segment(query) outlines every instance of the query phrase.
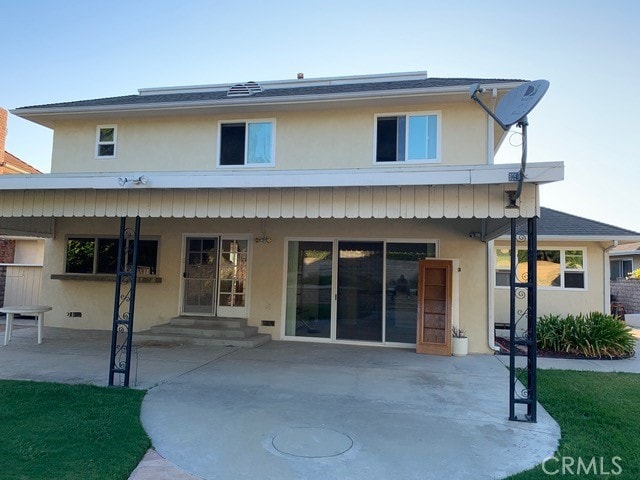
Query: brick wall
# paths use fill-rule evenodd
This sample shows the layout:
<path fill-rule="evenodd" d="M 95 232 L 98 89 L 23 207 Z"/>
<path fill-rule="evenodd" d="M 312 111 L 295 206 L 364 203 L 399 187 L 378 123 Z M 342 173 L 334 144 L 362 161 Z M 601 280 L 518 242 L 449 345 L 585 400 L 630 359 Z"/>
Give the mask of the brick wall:
<path fill-rule="evenodd" d="M 625 308 L 625 312 L 631 314 L 640 313 L 640 279 L 619 279 L 611 281 L 611 294 L 617 296 L 617 301 L 621 302 Z"/>
<path fill-rule="evenodd" d="M 4 162 L 5 142 L 6 144 L 7 126 L 8 112 L 2 108 L 0 108 L 0 163 Z"/>
<path fill-rule="evenodd" d="M 15 240 L 8 240 L 0 239 L 0 263 L 13 263 L 15 256 Z"/>
<path fill-rule="evenodd" d="M 6 266 L 0 266 L 0 307 L 4 306 L 4 298 L 6 279 L 6 270 L 7 270 Z"/>

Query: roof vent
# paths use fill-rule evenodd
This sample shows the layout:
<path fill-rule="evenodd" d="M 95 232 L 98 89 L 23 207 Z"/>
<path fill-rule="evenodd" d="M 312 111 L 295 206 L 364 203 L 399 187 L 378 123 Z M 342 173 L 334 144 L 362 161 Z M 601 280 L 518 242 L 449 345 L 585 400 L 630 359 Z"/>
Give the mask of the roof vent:
<path fill-rule="evenodd" d="M 227 92 L 227 97 L 248 96 L 255 94 L 263 91 L 261 85 L 254 81 L 250 81 L 248 82 L 234 85 L 229 88 Z"/>

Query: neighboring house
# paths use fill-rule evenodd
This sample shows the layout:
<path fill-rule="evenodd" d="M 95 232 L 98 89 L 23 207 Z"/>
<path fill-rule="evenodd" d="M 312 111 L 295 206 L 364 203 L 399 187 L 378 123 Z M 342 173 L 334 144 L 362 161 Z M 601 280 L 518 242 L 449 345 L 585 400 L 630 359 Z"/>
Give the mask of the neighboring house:
<path fill-rule="evenodd" d="M 609 312 L 611 287 L 610 283 L 609 258 L 616 246 L 633 245 L 640 240 L 640 233 L 551 209 L 542 206 L 538 223 L 538 316 L 549 314 L 568 314 L 587 313 L 592 311 Z M 503 237 L 494 241 L 494 267 L 495 322 L 504 323 L 509 321 L 509 264 L 510 245 L 509 238 Z M 519 249 L 519 256 L 524 263 L 519 264 L 518 273 L 520 277 L 526 272 L 525 252 Z"/>
<path fill-rule="evenodd" d="M 529 163 L 517 209 L 507 208 L 520 164 L 495 165 L 492 158 L 506 135 L 469 96 L 469 86 L 479 81 L 486 90 L 485 99 L 489 104 L 520 84 L 521 80 L 427 77 L 426 72 L 220 85 L 143 89 L 136 95 L 17 108 L 13 114 L 55 130 L 51 174 L 0 178 L 0 214 L 4 221 L 31 220 L 19 228 L 48 231 L 41 302 L 54 306 L 47 318 L 48 325 L 111 330 L 119 218 L 140 216 L 141 234 L 135 326 L 139 332 L 181 315 L 239 317 L 276 339 L 378 345 L 415 345 L 419 258 L 439 257 L 451 275 L 426 279 L 437 293 L 423 333 L 450 337 L 439 325 L 445 313 L 468 332 L 470 352 L 488 352 L 491 316 L 488 241 L 503 234 L 512 217 L 530 218 L 539 214 L 539 184 L 563 180 L 563 162 Z"/>
<path fill-rule="evenodd" d="M 633 271 L 640 269 L 640 242 L 630 243 L 620 244 L 612 248 L 609 253 L 610 257 L 610 264 L 611 280 L 628 278 L 626 277 Z"/>
<path fill-rule="evenodd" d="M 9 230 L 2 220 L 0 220 L 0 305 L 14 305 L 37 304 L 40 292 L 44 246 L 44 241 L 41 239 L 18 237 L 11 235 Z M 6 151 L 5 147 L 7 132 L 7 111 L 0 107 L 0 175 L 9 174 L 40 174 L 40 171 Z"/>

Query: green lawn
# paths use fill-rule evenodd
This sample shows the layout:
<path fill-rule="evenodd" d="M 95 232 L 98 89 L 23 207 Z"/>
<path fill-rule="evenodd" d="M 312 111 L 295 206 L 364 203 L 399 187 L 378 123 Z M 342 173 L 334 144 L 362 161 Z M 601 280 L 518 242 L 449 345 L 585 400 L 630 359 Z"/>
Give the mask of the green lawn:
<path fill-rule="evenodd" d="M 149 447 L 150 442 L 140 422 L 140 408 L 145 392 L 131 389 L 105 388 L 91 386 L 12 381 L 0 381 L 0 479 L 44 479 L 69 480 L 74 479 L 91 480 L 127 479 Z"/>
<path fill-rule="evenodd" d="M 549 413 L 556 419 L 563 431 L 557 456 L 558 461 L 549 461 L 546 465 L 547 474 L 541 466 L 508 478 L 514 480 L 569 478 L 640 479 L 640 374 L 562 371 L 558 370 L 538 370 L 538 399 Z M 577 475 L 581 457 L 583 465 L 581 475 Z M 569 468 L 563 475 L 562 462 Z M 594 474 L 598 470 L 600 476 Z"/>

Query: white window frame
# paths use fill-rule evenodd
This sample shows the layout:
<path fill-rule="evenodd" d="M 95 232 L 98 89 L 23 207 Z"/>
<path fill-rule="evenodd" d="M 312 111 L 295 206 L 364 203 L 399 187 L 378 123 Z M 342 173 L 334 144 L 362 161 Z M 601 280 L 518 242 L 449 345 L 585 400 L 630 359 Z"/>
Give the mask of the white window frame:
<path fill-rule="evenodd" d="M 96 129 L 96 136 L 95 159 L 109 159 L 116 158 L 117 150 L 117 137 L 118 131 L 117 124 L 108 124 L 104 125 L 98 125 Z M 108 142 L 100 141 L 100 133 L 101 129 L 107 129 L 112 127 L 114 131 L 114 137 L 113 141 Z M 113 145 L 114 148 L 113 155 L 100 155 L 100 146 L 105 146 L 108 145 Z"/>
<path fill-rule="evenodd" d="M 218 121 L 216 161 L 216 166 L 219 168 L 229 169 L 246 168 L 256 168 L 275 167 L 276 161 L 275 155 L 276 151 L 276 118 L 270 118 L 248 119 L 227 119 Z M 222 165 L 220 162 L 221 158 L 221 141 L 222 125 L 227 124 L 234 124 L 245 123 L 245 141 L 244 164 L 240 165 Z M 272 161 L 269 163 L 247 163 L 249 126 L 252 123 L 271 123 L 271 157 Z"/>
<path fill-rule="evenodd" d="M 584 292 L 588 290 L 588 280 L 587 249 L 584 247 L 566 247 L 544 246 L 538 246 L 537 251 L 560 251 L 560 286 L 537 286 L 538 290 L 557 291 L 559 290 Z M 567 251 L 578 251 L 582 252 L 583 264 L 581 269 L 567 269 L 565 257 Z M 565 287 L 565 273 L 569 272 L 583 273 L 584 287 L 580 288 L 574 287 Z M 499 269 L 496 262 L 494 270 L 493 279 L 494 287 L 500 289 L 508 289 L 509 285 L 497 285 L 496 278 L 497 271 L 509 271 L 506 269 Z M 494 246 L 494 258 L 497 258 L 497 249 L 510 249 L 510 246 Z M 527 248 L 517 248 L 517 252 L 526 252 Z"/>
<path fill-rule="evenodd" d="M 624 271 L 624 262 L 628 262 L 632 265 L 631 266 L 630 272 L 633 272 L 634 268 L 633 267 L 633 260 L 632 258 L 622 257 L 610 257 L 610 263 L 612 264 L 615 262 L 621 263 L 620 264 L 619 270 Z M 626 278 L 624 277 L 616 277 L 619 278 Z"/>
<path fill-rule="evenodd" d="M 441 155 L 442 119 L 442 111 L 437 110 L 435 111 L 397 112 L 378 113 L 374 115 L 373 130 L 373 156 L 372 160 L 373 164 L 378 166 L 399 165 L 432 164 L 442 162 Z M 378 119 L 381 117 L 399 117 L 404 116 L 408 118 L 414 116 L 435 116 L 437 120 L 436 129 L 436 159 L 409 159 L 408 155 L 409 136 L 408 119 L 405 134 L 405 158 L 402 160 L 397 160 L 393 162 L 377 162 L 377 136 Z"/>
<path fill-rule="evenodd" d="M 360 345 L 405 348 L 416 345 L 386 341 L 386 291 L 383 295 L 382 314 L 383 342 L 371 342 L 356 340 L 342 340 L 336 338 L 337 318 L 336 301 L 337 303 L 338 254 L 339 242 L 343 241 L 364 242 L 383 242 L 383 273 L 382 284 L 386 286 L 387 264 L 387 243 L 412 243 L 435 244 L 435 250 L 435 259 L 440 257 L 440 239 L 408 238 L 383 238 L 375 237 L 371 238 L 353 237 L 314 237 L 294 236 L 284 238 L 283 278 L 282 283 L 282 305 L 280 321 L 280 340 L 317 343 L 331 343 L 351 345 Z M 286 336 L 286 317 L 289 245 L 293 241 L 302 242 L 326 242 L 332 244 L 332 252 L 331 325 L 329 338 L 323 337 Z"/>

